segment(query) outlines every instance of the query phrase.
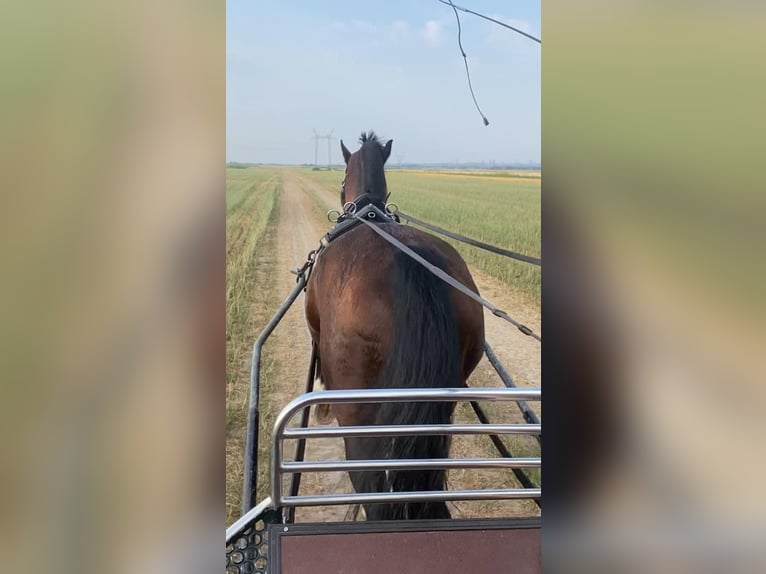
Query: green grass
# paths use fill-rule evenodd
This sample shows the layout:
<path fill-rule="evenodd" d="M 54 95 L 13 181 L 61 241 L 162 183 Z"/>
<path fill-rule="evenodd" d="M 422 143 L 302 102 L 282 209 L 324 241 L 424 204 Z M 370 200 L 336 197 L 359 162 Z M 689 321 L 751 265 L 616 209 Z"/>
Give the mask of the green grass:
<path fill-rule="evenodd" d="M 488 177 L 479 172 L 464 173 L 399 171 L 391 170 L 386 173 L 391 199 L 402 211 L 451 231 L 501 247 L 525 254 L 539 257 L 541 253 L 541 182 L 533 178 L 540 172 L 530 171 L 531 180 L 495 175 Z M 540 305 L 541 274 L 539 267 L 517 261 L 451 240 L 447 240 L 456 247 L 467 262 L 528 296 Z M 305 170 L 304 175 L 313 179 L 335 193 L 344 174 L 340 171 L 320 172 Z"/>
<path fill-rule="evenodd" d="M 227 167 L 226 172 L 226 202 L 227 222 L 228 224 L 230 214 L 239 208 L 245 199 L 252 198 L 261 185 L 268 181 L 278 177 L 279 172 L 273 169 L 251 168 L 231 167 Z"/>
<path fill-rule="evenodd" d="M 228 168 L 227 172 L 226 193 L 227 269 L 226 273 L 227 285 L 227 339 L 231 338 L 231 328 L 244 313 L 248 299 L 247 295 L 251 288 L 255 262 L 253 255 L 267 227 L 281 187 L 281 178 L 278 172 L 253 169 L 242 170 Z"/>
<path fill-rule="evenodd" d="M 447 176 L 462 176 L 482 178 L 515 178 L 532 179 L 541 180 L 541 170 L 524 169 L 506 170 L 471 169 L 467 170 L 453 169 L 448 170 L 442 169 L 436 169 L 427 171 L 440 174 Z M 417 173 L 424 170 L 405 170 L 400 173 Z"/>
<path fill-rule="evenodd" d="M 273 270 L 269 267 L 275 247 L 273 230 L 279 214 L 279 196 L 282 186 L 281 171 L 275 169 L 227 167 L 226 195 L 227 213 L 226 217 L 227 239 L 226 335 L 227 339 L 226 390 L 226 501 L 227 523 L 231 523 L 239 515 L 249 394 L 249 371 L 250 355 L 254 337 L 268 319 L 268 315 L 279 302 L 273 288 Z M 267 387 L 272 377 L 273 361 L 266 360 L 262 372 L 262 388 Z"/>
<path fill-rule="evenodd" d="M 226 190 L 227 212 L 226 221 L 227 237 L 226 290 L 227 383 L 227 427 L 233 424 L 244 415 L 241 403 L 243 399 L 235 384 L 245 373 L 244 363 L 252 342 L 251 317 L 257 260 L 255 253 L 273 217 L 281 185 L 280 173 L 274 170 L 244 169 L 228 169 Z"/>

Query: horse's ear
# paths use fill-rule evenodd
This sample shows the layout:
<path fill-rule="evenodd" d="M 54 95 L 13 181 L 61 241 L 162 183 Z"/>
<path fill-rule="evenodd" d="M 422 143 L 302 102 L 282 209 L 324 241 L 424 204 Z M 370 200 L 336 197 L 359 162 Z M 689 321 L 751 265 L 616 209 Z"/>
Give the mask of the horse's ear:
<path fill-rule="evenodd" d="M 390 156 L 392 144 L 393 140 L 389 140 L 385 145 L 383 148 L 383 162 L 385 163 L 389 157 Z"/>
<path fill-rule="evenodd" d="M 341 139 L 340 143 L 345 163 L 348 164 L 348 162 L 351 156 L 351 152 L 346 148 L 342 140 Z"/>

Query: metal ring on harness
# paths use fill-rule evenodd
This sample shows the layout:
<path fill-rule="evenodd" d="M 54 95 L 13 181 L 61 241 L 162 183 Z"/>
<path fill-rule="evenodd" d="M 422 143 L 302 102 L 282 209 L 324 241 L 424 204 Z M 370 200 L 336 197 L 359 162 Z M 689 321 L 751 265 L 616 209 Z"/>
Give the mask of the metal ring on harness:
<path fill-rule="evenodd" d="M 348 202 L 344 204 L 343 209 L 344 213 L 352 215 L 356 212 L 357 208 L 357 205 L 353 202 Z"/>
<path fill-rule="evenodd" d="M 341 213 L 336 209 L 330 209 L 327 213 L 327 219 L 332 223 L 337 223 L 338 219 L 341 217 Z"/>
<path fill-rule="evenodd" d="M 389 203 L 385 205 L 385 210 L 388 214 L 393 216 L 394 215 L 399 212 L 399 207 L 397 204 L 393 203 Z"/>

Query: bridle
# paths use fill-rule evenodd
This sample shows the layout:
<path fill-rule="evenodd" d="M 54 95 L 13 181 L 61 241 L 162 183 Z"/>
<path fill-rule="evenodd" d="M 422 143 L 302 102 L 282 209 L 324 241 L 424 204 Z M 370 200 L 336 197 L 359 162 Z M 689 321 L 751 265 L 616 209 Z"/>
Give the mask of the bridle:
<path fill-rule="evenodd" d="M 356 196 L 353 201 L 347 201 L 346 196 L 346 186 L 349 170 L 349 161 L 347 161 L 343 179 L 340 185 L 340 199 L 342 207 L 342 212 L 335 210 L 330 210 L 327 215 L 329 220 L 334 223 L 340 224 L 347 220 L 351 220 L 367 206 L 374 206 L 381 215 L 384 220 L 392 221 L 399 223 L 400 221 L 394 210 L 389 209 L 387 202 L 390 195 L 386 188 L 386 196 L 382 199 L 373 195 L 369 191 Z M 360 171 L 362 175 L 362 188 L 365 188 L 364 177 L 364 146 L 360 150 L 361 155 L 358 162 Z M 374 212 L 370 212 L 372 220 L 376 216 Z M 383 180 L 385 186 L 385 177 Z"/>
<path fill-rule="evenodd" d="M 353 214 L 365 205 L 372 204 L 385 212 L 387 211 L 386 207 L 390 192 L 387 193 L 384 200 L 376 200 L 372 198 L 372 194 L 368 193 L 364 193 L 357 196 L 353 202 L 346 202 L 345 195 L 346 197 L 345 190 L 346 178 L 348 171 L 346 170 L 344 177 L 340 185 L 340 198 L 343 209 L 343 214 Z"/>

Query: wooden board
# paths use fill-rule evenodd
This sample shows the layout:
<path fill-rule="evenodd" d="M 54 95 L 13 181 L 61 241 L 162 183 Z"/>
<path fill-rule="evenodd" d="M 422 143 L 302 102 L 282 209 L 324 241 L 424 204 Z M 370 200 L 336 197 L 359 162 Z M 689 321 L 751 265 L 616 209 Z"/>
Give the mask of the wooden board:
<path fill-rule="evenodd" d="M 536 574 L 540 572 L 540 519 L 510 519 L 506 520 L 417 521 L 374 523 L 317 524 L 275 525 L 271 531 L 269 557 L 271 574 L 422 574 L 497 574 L 501 573 Z"/>

